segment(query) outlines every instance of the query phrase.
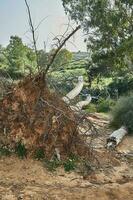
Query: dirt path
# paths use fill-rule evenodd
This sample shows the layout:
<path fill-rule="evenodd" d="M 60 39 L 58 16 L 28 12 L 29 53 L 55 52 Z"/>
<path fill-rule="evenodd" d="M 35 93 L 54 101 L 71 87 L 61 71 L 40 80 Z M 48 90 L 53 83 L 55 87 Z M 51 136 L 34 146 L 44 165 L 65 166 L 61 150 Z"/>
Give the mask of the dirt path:
<path fill-rule="evenodd" d="M 41 162 L 28 159 L 24 160 L 20 160 L 15 157 L 6 158 L 0 158 L 0 200 L 17 200 L 21 199 L 28 200 L 72 200 L 88 200 L 92 199 L 97 200 L 133 200 L 133 172 L 131 163 L 129 167 L 125 162 L 118 166 L 108 169 L 109 166 L 100 172 L 98 172 L 89 176 L 84 181 L 83 176 L 77 174 L 73 172 L 69 173 L 64 172 L 62 168 L 56 171 L 58 172 L 51 173 L 46 170 Z"/>
<path fill-rule="evenodd" d="M 118 159 L 112 159 L 114 154 L 109 154 L 104 148 L 105 139 L 107 135 L 105 129 L 101 129 L 101 133 L 94 143 L 98 148 L 97 149 L 101 154 L 101 167 L 97 170 L 93 172 L 85 177 L 78 173 L 70 172 L 72 173 L 67 173 L 61 168 L 56 171 L 57 172 L 51 173 L 45 169 L 42 162 L 37 161 L 29 159 L 21 160 L 16 157 L 4 157 L 0 158 L 0 200 L 133 200 L 133 157 L 128 157 L 124 155 L 127 153 L 133 152 L 133 137 L 126 137 L 122 143 L 117 149 L 120 154 L 120 159 L 118 153 Z"/>

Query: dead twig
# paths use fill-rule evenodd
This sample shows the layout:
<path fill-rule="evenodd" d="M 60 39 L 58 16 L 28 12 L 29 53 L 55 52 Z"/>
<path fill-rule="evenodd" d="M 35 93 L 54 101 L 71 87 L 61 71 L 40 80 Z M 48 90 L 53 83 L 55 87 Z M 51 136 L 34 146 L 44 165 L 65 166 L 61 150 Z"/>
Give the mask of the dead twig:
<path fill-rule="evenodd" d="M 33 21 L 32 23 L 32 18 L 30 8 L 28 3 L 27 0 L 24 0 L 27 8 L 29 21 L 29 24 L 32 35 L 33 44 L 35 52 L 37 65 L 38 72 L 40 70 L 39 65 L 38 54 L 36 40 L 35 36 L 35 32 L 37 28 L 34 28 Z"/>
<path fill-rule="evenodd" d="M 46 69 L 45 70 L 44 75 L 45 77 L 48 71 L 55 59 L 57 55 L 61 49 L 70 38 L 82 27 L 80 25 L 78 26 L 64 39 L 56 50 L 52 56 L 52 57 L 47 65 Z"/>

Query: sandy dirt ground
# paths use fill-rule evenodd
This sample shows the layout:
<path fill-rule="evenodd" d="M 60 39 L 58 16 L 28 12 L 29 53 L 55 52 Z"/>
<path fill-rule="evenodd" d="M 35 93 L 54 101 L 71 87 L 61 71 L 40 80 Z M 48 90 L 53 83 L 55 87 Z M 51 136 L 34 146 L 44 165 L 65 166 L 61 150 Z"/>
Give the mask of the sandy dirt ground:
<path fill-rule="evenodd" d="M 40 162 L 27 159 L 28 160 L 20 160 L 14 157 L 9 158 L 1 158 L 0 163 L 0 199 L 5 200 L 17 200 L 21 199 L 28 200 L 69 200 L 73 199 L 78 200 L 88 200 L 92 199 L 97 200 L 133 200 L 133 171 L 132 166 L 129 167 L 126 163 L 122 163 L 120 166 L 108 168 L 104 169 L 97 173 L 93 173 L 85 179 L 80 175 L 74 172 L 68 173 L 64 172 L 63 169 L 58 169 L 57 172 L 51 173 L 46 170 Z"/>
<path fill-rule="evenodd" d="M 42 162 L 29 159 L 20 160 L 19 158 L 11 156 L 12 157 L 0 157 L 0 200 L 65 200 L 133 200 L 133 159 L 132 155 L 133 151 L 133 137 L 127 136 L 117 149 L 117 160 L 112 160 L 113 154 L 108 152 L 104 147 L 106 131 L 102 128 L 100 135 L 96 140 L 94 145 L 97 149 L 97 151 L 101 152 L 102 160 L 100 168 L 96 170 L 84 177 L 83 175 L 75 172 L 66 173 L 61 167 L 55 172 L 49 172 L 44 166 Z M 103 162 L 104 160 L 108 160 L 107 162 Z"/>

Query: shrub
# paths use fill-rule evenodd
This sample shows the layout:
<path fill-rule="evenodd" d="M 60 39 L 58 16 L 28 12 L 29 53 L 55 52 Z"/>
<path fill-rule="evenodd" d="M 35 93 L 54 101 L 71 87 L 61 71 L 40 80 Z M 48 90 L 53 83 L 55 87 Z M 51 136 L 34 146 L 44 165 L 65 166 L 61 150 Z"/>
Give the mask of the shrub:
<path fill-rule="evenodd" d="M 35 152 L 35 153 L 34 157 L 35 155 L 35 159 L 40 160 L 41 160 L 45 158 L 44 150 L 42 148 L 38 148 Z"/>
<path fill-rule="evenodd" d="M 24 143 L 23 145 L 21 141 L 19 141 L 16 145 L 15 149 L 15 153 L 19 156 L 18 157 L 22 159 L 27 156 L 27 148 L 26 150 Z"/>
<path fill-rule="evenodd" d="M 127 127 L 128 131 L 128 132 L 133 134 L 133 93 L 131 96 L 125 97 L 121 97 L 118 101 L 117 103 L 112 110 L 111 115 L 112 113 L 112 118 L 111 125 L 115 128 L 121 128 L 119 127 L 123 126 Z"/>
<path fill-rule="evenodd" d="M 1 147 L 0 148 L 0 157 L 3 156 L 10 156 L 11 155 L 11 151 L 5 146 Z"/>
<path fill-rule="evenodd" d="M 107 112 L 111 110 L 112 106 L 114 106 L 115 103 L 114 100 L 108 99 L 100 98 L 97 103 L 98 103 L 97 106 L 97 112 Z"/>
<path fill-rule="evenodd" d="M 117 90 L 119 96 L 127 94 L 129 91 L 132 91 L 133 85 L 133 80 L 126 77 L 127 78 L 122 78 L 113 80 L 113 82 L 112 82 L 108 85 L 108 89 L 110 94 L 112 98 L 116 97 L 117 94 L 116 93 Z"/>
<path fill-rule="evenodd" d="M 62 163 L 60 163 L 62 162 L 57 159 L 55 157 L 53 160 L 49 160 L 45 159 L 44 162 L 44 166 L 50 171 L 56 171 L 56 169 L 60 166 L 61 166 Z"/>
<path fill-rule="evenodd" d="M 67 172 L 71 171 L 76 169 L 76 164 L 75 160 L 71 159 L 69 159 L 65 162 L 64 163 L 64 170 Z"/>
<path fill-rule="evenodd" d="M 97 111 L 96 109 L 96 105 L 92 103 L 89 104 L 89 105 L 85 107 L 85 110 L 90 113 L 93 113 Z"/>
<path fill-rule="evenodd" d="M 76 155 L 72 154 L 70 154 L 69 158 L 63 163 L 64 169 L 66 172 L 72 171 L 76 169 L 77 167 L 78 157 Z"/>
<path fill-rule="evenodd" d="M 70 154 L 70 155 L 67 159 L 63 161 L 62 159 L 62 161 L 58 160 L 55 156 L 52 160 L 45 159 L 43 160 L 44 162 L 44 166 L 50 171 L 56 171 L 57 168 L 61 166 L 63 166 L 65 171 L 68 172 L 76 169 L 77 168 L 78 158 L 76 155 L 72 154 Z"/>

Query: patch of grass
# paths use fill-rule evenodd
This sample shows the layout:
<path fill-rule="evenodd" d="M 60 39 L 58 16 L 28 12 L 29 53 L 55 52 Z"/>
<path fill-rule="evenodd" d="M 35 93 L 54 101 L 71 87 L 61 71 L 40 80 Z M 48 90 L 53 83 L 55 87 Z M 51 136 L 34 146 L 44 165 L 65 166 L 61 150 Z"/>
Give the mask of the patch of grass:
<path fill-rule="evenodd" d="M 71 154 L 68 159 L 64 160 L 65 161 L 60 161 L 55 157 L 51 160 L 44 159 L 44 166 L 50 171 L 56 171 L 57 168 L 61 166 L 63 167 L 66 172 L 69 172 L 75 170 L 77 166 L 78 160 L 77 156 L 76 156 L 73 154 Z"/>
<path fill-rule="evenodd" d="M 35 156 L 34 154 L 35 159 L 39 160 L 43 160 L 45 157 L 44 149 L 40 148 L 38 148 L 35 152 Z"/>
<path fill-rule="evenodd" d="M 102 113 L 107 113 L 111 110 L 114 105 L 115 105 L 116 101 L 112 99 L 99 98 L 99 100 L 97 102 L 93 103 L 91 103 L 85 107 L 85 111 L 90 112 L 88 113 L 93 113 L 97 112 Z"/>
<path fill-rule="evenodd" d="M 44 162 L 44 166 L 50 171 L 56 171 L 57 168 L 62 165 L 62 162 L 60 161 L 56 158 L 52 159 L 54 160 L 49 160 L 45 159 Z"/>
<path fill-rule="evenodd" d="M 72 171 L 76 169 L 77 168 L 78 158 L 78 157 L 73 154 L 71 154 L 67 160 L 63 163 L 64 169 L 66 172 Z"/>
<path fill-rule="evenodd" d="M 11 151 L 5 146 L 1 147 L 0 148 L 0 157 L 3 156 L 10 156 L 11 155 Z"/>
<path fill-rule="evenodd" d="M 104 112 L 102 113 L 106 112 L 105 113 L 110 111 L 113 106 L 115 105 L 115 101 L 111 99 L 107 99 L 101 98 L 98 100 L 98 103 L 96 107 L 97 108 L 97 112 Z"/>
<path fill-rule="evenodd" d="M 72 154 L 65 160 L 59 161 L 55 156 L 53 160 L 44 159 L 43 162 L 44 162 L 44 166 L 48 171 L 52 172 L 56 171 L 58 167 L 63 167 L 65 172 L 69 172 L 74 171 L 80 174 L 84 177 L 89 175 L 90 174 L 94 171 L 95 171 L 96 168 L 94 164 L 92 166 L 92 163 L 88 160 L 84 159 L 73 154 Z"/>
<path fill-rule="evenodd" d="M 86 105 L 85 111 L 87 111 L 89 113 L 94 113 L 98 110 L 96 110 L 96 105 L 92 103 L 90 103 L 87 107 Z"/>
<path fill-rule="evenodd" d="M 70 159 L 69 159 L 65 161 L 63 165 L 64 166 L 64 170 L 67 172 L 71 171 L 76 169 L 76 164 L 74 160 Z"/>
<path fill-rule="evenodd" d="M 22 159 L 26 157 L 27 155 L 27 149 L 26 149 L 24 144 L 20 141 L 16 144 L 15 151 L 15 152 L 18 156 L 18 157 Z"/>

